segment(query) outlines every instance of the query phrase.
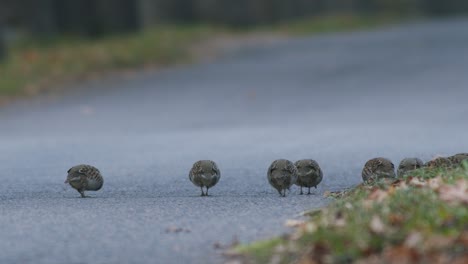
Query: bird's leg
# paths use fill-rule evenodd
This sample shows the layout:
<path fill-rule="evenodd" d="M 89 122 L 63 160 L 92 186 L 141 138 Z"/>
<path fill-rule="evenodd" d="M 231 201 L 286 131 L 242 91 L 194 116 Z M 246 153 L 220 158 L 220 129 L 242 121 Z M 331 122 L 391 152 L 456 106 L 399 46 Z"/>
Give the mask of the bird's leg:
<path fill-rule="evenodd" d="M 302 185 L 300 188 L 300 195 L 303 195 Z"/>
<path fill-rule="evenodd" d="M 209 196 L 208 191 L 208 189 L 210 188 L 206 187 L 206 196 Z"/>
<path fill-rule="evenodd" d="M 201 196 L 205 196 L 205 194 L 202 186 L 201 188 Z"/>
<path fill-rule="evenodd" d="M 282 196 L 282 190 L 281 189 L 277 189 L 278 193 L 279 191 L 280 196 Z"/>
<path fill-rule="evenodd" d="M 282 197 L 286 197 L 286 188 L 285 190 L 284 188 Z"/>
<path fill-rule="evenodd" d="M 311 189 L 312 188 L 308 187 L 308 193 L 306 194 L 310 195 L 311 193 Z"/>
<path fill-rule="evenodd" d="M 85 193 L 84 195 L 84 190 L 78 190 L 79 194 L 80 192 L 81 198 L 86 198 Z"/>

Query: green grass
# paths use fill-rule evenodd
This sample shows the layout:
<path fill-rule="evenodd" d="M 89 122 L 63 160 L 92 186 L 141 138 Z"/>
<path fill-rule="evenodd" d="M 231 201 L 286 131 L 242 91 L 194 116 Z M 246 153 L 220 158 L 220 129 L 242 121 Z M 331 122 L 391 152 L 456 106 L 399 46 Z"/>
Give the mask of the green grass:
<path fill-rule="evenodd" d="M 468 260 L 468 199 L 468 190 L 463 188 L 463 184 L 468 185 L 468 163 L 462 167 L 447 170 L 441 169 L 424 169 L 415 171 L 405 178 L 392 183 L 377 183 L 371 186 L 361 185 L 341 198 L 337 199 L 319 213 L 315 213 L 288 238 L 275 238 L 272 243 L 258 242 L 251 245 L 242 245 L 241 249 L 233 249 L 252 263 L 269 263 L 273 257 L 281 263 L 346 263 L 376 259 L 380 261 L 394 261 L 399 258 L 406 258 L 411 262 L 428 263 L 444 258 L 451 262 Z"/>
<path fill-rule="evenodd" d="M 175 64 L 191 62 L 196 57 L 193 47 L 202 43 L 208 43 L 220 36 L 241 37 L 247 34 L 265 33 L 275 35 L 300 35 L 358 29 L 373 26 L 387 24 L 395 19 L 376 17 L 365 17 L 349 15 L 332 15 L 300 20 L 281 24 L 271 27 L 259 27 L 241 31 L 225 28 L 206 25 L 178 26 L 160 26 L 136 33 L 112 36 L 91 40 L 74 37 L 65 37 L 43 40 L 31 39 L 21 40 L 10 47 L 8 60 L 0 64 L 0 100 L 23 95 L 33 95 L 58 83 L 99 75 L 106 72 L 147 67 L 162 67 Z"/>
<path fill-rule="evenodd" d="M 196 43 L 216 34 L 217 28 L 206 26 L 194 26 L 190 27 L 174 26 L 161 26 L 139 33 L 124 35 L 112 36 L 95 40 L 90 40 L 78 38 L 65 38 L 42 41 L 30 41 L 24 40 L 11 48 L 8 60 L 0 65 L 0 96 L 17 95 L 34 91 L 58 81 L 67 80 L 100 73 L 112 70 L 129 69 L 148 66 L 161 66 L 190 61 L 190 47 Z"/>

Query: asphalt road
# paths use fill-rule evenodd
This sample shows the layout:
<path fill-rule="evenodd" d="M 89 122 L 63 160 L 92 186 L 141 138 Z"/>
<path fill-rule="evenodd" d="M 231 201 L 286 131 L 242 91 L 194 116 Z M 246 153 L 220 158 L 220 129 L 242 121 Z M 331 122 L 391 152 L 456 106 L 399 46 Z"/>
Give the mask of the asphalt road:
<path fill-rule="evenodd" d="M 417 156 L 427 160 L 436 155 L 447 155 L 468 150 L 468 19 L 456 19 L 427 23 L 419 23 L 367 32 L 336 34 L 282 41 L 270 45 L 244 48 L 213 62 L 160 71 L 118 76 L 76 85 L 80 88 L 56 98 L 43 97 L 17 103 L 0 110 L 0 263 L 219 263 L 223 260 L 214 243 L 226 245 L 235 239 L 246 242 L 281 234 L 288 229 L 282 225 L 286 219 L 296 217 L 301 211 L 326 205 L 327 200 L 322 197 L 323 192 L 351 186 L 360 182 L 360 172 L 367 159 L 383 155 L 397 163 L 404 157 Z M 266 182 L 266 168 L 276 158 L 314 158 L 320 163 L 325 173 L 323 182 L 313 196 L 300 196 L 296 187 L 283 199 Z M 76 191 L 63 184 L 68 168 L 81 162 L 96 165 L 105 177 L 104 188 L 87 199 L 81 199 Z M 214 159 L 222 171 L 221 181 L 210 191 L 211 197 L 199 197 L 199 190 L 188 181 L 188 170 L 197 159 Z M 168 228 L 183 228 L 183 233 L 166 232 Z"/>

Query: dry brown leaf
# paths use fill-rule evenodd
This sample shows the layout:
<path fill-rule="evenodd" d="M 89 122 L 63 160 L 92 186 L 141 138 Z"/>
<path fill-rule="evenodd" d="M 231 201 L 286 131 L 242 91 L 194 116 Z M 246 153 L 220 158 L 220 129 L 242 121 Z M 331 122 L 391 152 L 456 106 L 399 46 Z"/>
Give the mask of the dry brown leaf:
<path fill-rule="evenodd" d="M 388 197 L 388 193 L 386 191 L 379 189 L 375 189 L 375 190 L 371 192 L 371 193 L 368 197 L 368 199 L 373 200 L 379 202 L 381 202 Z"/>
<path fill-rule="evenodd" d="M 385 225 L 382 221 L 381 218 L 375 215 L 374 215 L 371 220 L 370 222 L 370 226 L 369 226 L 371 231 L 377 234 L 381 234 L 385 232 Z"/>
<path fill-rule="evenodd" d="M 404 244 L 405 246 L 409 248 L 417 248 L 421 243 L 423 239 L 423 237 L 420 233 L 416 232 L 413 232 L 408 235 L 409 236 L 405 239 Z"/>
<path fill-rule="evenodd" d="M 305 221 L 301 220 L 290 219 L 286 220 L 286 221 L 284 225 L 287 227 L 290 227 L 295 228 L 303 226 L 305 223 Z"/>
<path fill-rule="evenodd" d="M 451 264 L 464 264 L 468 263 L 468 254 L 465 253 L 463 256 L 458 257 L 451 262 Z"/>
<path fill-rule="evenodd" d="M 414 177 L 409 180 L 409 185 L 410 185 L 418 187 L 423 187 L 427 185 L 427 182 L 418 178 Z"/>
<path fill-rule="evenodd" d="M 306 232 L 311 233 L 315 232 L 317 229 L 318 228 L 316 224 L 311 222 L 307 222 L 309 223 L 305 224 L 304 229 Z"/>
<path fill-rule="evenodd" d="M 386 248 L 383 253 L 383 259 L 384 259 L 383 263 L 391 263 L 406 264 L 419 263 L 420 256 L 416 250 L 406 247 L 402 246 L 398 246 L 396 247 Z"/>
<path fill-rule="evenodd" d="M 457 243 L 461 243 L 463 245 L 468 248 L 468 231 L 464 231 L 457 239 Z"/>
<path fill-rule="evenodd" d="M 403 215 L 399 214 L 396 214 L 394 213 L 389 215 L 389 221 L 391 225 L 399 225 L 404 223 L 405 217 Z"/>
<path fill-rule="evenodd" d="M 456 185 L 445 185 L 441 186 L 438 190 L 440 198 L 444 201 L 451 202 L 458 202 L 466 204 L 468 204 L 468 181 L 464 180 L 461 180 L 457 181 Z"/>
<path fill-rule="evenodd" d="M 439 176 L 435 178 L 433 178 L 428 180 L 428 184 L 431 189 L 435 190 L 439 188 L 440 188 L 440 187 L 443 183 L 443 181 L 441 177 Z"/>
<path fill-rule="evenodd" d="M 455 239 L 454 237 L 450 237 L 438 235 L 434 235 L 436 236 L 433 236 L 424 241 L 424 248 L 428 250 L 440 249 L 448 247 L 452 245 Z"/>

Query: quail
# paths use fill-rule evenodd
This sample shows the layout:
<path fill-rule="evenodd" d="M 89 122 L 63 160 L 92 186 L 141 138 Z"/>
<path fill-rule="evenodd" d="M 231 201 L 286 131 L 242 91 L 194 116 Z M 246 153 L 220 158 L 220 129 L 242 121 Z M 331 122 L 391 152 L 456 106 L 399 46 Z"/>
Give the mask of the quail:
<path fill-rule="evenodd" d="M 439 157 L 427 162 L 425 165 L 425 167 L 432 168 L 450 168 L 452 165 L 451 159 L 443 157 Z"/>
<path fill-rule="evenodd" d="M 461 165 L 464 160 L 468 161 L 468 153 L 461 153 L 448 157 L 453 166 L 457 166 Z"/>
<path fill-rule="evenodd" d="M 422 168 L 424 165 L 423 161 L 421 159 L 417 158 L 404 158 L 400 163 L 397 171 L 398 177 L 402 177 L 403 176 L 410 171 Z"/>
<path fill-rule="evenodd" d="M 84 193 L 86 191 L 97 191 L 101 189 L 103 185 L 103 178 L 99 170 L 91 165 L 87 165 L 81 164 L 71 168 L 67 171 L 68 175 L 65 183 L 70 184 L 72 188 L 76 189 L 80 194 L 82 198 L 86 197 Z"/>
<path fill-rule="evenodd" d="M 323 177 L 323 173 L 319 165 L 315 160 L 309 159 L 305 159 L 296 161 L 294 165 L 296 166 L 297 172 L 298 177 L 296 183 L 300 188 L 300 195 L 304 194 L 302 188 L 304 187 L 308 188 L 308 195 L 312 194 L 310 191 L 311 187 L 317 188 L 317 185 L 321 182 Z"/>
<path fill-rule="evenodd" d="M 380 157 L 369 160 L 369 161 L 366 162 L 362 171 L 362 178 L 364 182 L 367 182 L 382 178 L 395 178 L 394 164 L 388 159 Z"/>
<path fill-rule="evenodd" d="M 201 188 L 201 196 L 208 196 L 208 189 L 216 185 L 220 178 L 221 174 L 219 169 L 215 162 L 210 160 L 201 160 L 194 163 L 189 173 L 189 178 L 192 183 L 197 186 Z M 205 193 L 204 188 L 207 188 Z"/>
<path fill-rule="evenodd" d="M 286 190 L 289 190 L 292 185 L 297 181 L 297 169 L 291 161 L 283 159 L 278 159 L 273 162 L 268 169 L 267 173 L 267 177 L 269 182 L 278 192 L 282 197 L 286 197 Z"/>

